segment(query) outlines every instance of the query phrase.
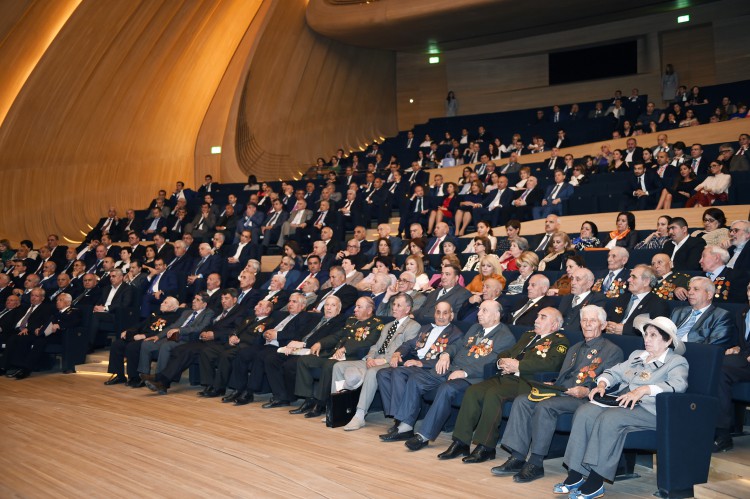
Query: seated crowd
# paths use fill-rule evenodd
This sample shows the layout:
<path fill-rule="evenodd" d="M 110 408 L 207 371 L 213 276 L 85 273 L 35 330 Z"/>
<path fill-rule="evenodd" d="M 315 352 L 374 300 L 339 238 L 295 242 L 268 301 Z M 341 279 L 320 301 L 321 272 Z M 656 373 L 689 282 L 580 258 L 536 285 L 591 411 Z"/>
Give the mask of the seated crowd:
<path fill-rule="evenodd" d="M 450 447 L 438 456 L 476 464 L 494 458 L 498 442 L 511 452 L 511 458 L 491 472 L 524 483 L 541 477 L 557 414 L 577 412 L 565 459 L 571 473 L 554 491 L 589 496 L 603 491 L 603 480 L 613 480 L 623 439 L 602 442 L 600 428 L 656 428 L 655 396 L 665 391 L 682 392 L 688 385 L 684 343 L 708 343 L 726 347 L 715 451 L 731 450 L 732 383 L 750 380 L 750 323 L 745 318 L 750 294 L 750 221 L 728 222 L 720 207 L 734 171 L 748 170 L 748 135 L 741 135 L 738 150 L 714 161 L 704 161 L 696 143 L 688 160 L 663 135 L 651 154 L 637 146 L 613 155 L 614 168 L 598 166 L 594 157 L 574 165 L 574 158 L 554 156 L 535 173 L 517 163 L 519 151 L 512 151 L 509 164 L 497 167 L 488 151 L 477 149 L 479 164 L 466 169 L 460 183 L 443 183 L 439 174 L 429 186 L 424 162 L 416 160 L 403 173 L 397 162 L 386 165 L 376 144 L 367 152 L 368 166 L 346 165 L 340 174 L 307 181 L 303 190 L 283 181 L 279 193 L 251 178 L 244 193 L 229 193 L 223 207 L 212 202 L 222 187 L 209 176 L 196 193 L 178 182 L 171 196 L 161 190 L 142 218 L 131 208 L 122 219 L 112 207 L 78 247 L 64 247 L 53 233 L 39 249 L 27 239 L 14 251 L 7 240 L 0 241 L 4 270 L 0 275 L 0 344 L 4 346 L 0 372 L 19 381 L 43 366 L 48 346 L 63 344 L 63 373 L 75 372 L 75 359 L 111 340 L 108 386 L 122 384 L 166 394 L 190 367 L 199 374 L 200 396 L 239 406 L 254 402 L 255 393 L 272 392 L 263 408 L 287 407 L 303 399 L 290 413 L 316 419 L 323 415 L 333 393 L 361 388 L 356 411 L 344 430 L 361 429 L 378 392 L 385 414 L 395 420 L 381 441 L 402 441 L 413 452 L 424 448 L 441 433 L 455 405 L 460 405 Z M 625 169 L 633 174 L 611 232 L 601 233 L 594 222 L 584 222 L 578 235 L 561 231 L 562 202 L 590 175 Z M 640 238 L 633 209 L 674 206 L 704 206 L 703 229 L 691 233 L 683 217 L 660 216 L 654 232 Z M 584 402 L 619 384 L 617 403 L 634 407 L 627 418 L 611 418 L 611 411 Z M 607 335 L 643 336 L 644 348 L 625 358 Z M 544 217 L 545 233 L 522 237 L 523 221 Z M 282 254 L 278 268 L 262 274 L 260 260 L 278 248 Z M 554 387 L 534 382 L 536 372 L 559 372 Z M 83 334 L 83 352 L 72 352 L 68 336 Z M 401 226 L 391 235 L 390 210 L 399 210 Z M 437 392 L 421 423 L 423 394 Z M 544 193 L 532 172 L 555 180 Z M 635 377 L 627 366 L 638 361 L 648 376 Z M 584 341 L 571 345 L 565 332 L 582 332 Z M 376 222 L 378 239 L 368 242 L 365 229 Z M 478 235 L 459 240 L 473 223 Z M 502 414 L 507 400 L 515 400 L 510 414 Z M 508 173 L 519 173 L 519 182 L 511 186 Z M 518 326 L 527 330 L 517 339 L 511 331 Z M 505 227 L 506 236 L 495 234 L 492 227 Z M 500 432 L 502 417 L 509 419 L 504 434 Z M 592 263 L 605 252 L 601 268 Z"/>

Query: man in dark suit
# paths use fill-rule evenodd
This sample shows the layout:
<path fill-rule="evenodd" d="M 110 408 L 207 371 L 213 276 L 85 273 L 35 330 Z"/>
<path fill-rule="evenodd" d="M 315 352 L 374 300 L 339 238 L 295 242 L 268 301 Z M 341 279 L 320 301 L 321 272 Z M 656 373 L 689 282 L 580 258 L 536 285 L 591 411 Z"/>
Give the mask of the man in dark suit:
<path fill-rule="evenodd" d="M 266 330 L 271 328 L 277 319 L 271 317 L 272 305 L 269 301 L 261 300 L 254 306 L 254 314 L 244 320 L 238 328 L 229 338 L 228 344 L 210 344 L 200 352 L 200 368 L 201 384 L 205 388 L 198 395 L 209 398 L 219 396 L 224 393 L 232 373 L 234 360 L 248 349 L 252 349 L 263 344 L 263 335 Z M 243 392 L 233 391 L 221 400 L 223 402 L 234 402 Z M 247 365 L 238 375 L 239 379 L 247 380 Z"/>
<path fill-rule="evenodd" d="M 452 310 L 460 310 L 461 306 L 471 296 L 470 292 L 458 284 L 458 280 L 460 276 L 460 269 L 453 266 L 447 266 L 442 269 L 441 279 L 439 287 L 427 295 L 424 305 L 414 312 L 414 319 L 423 324 L 433 319 L 437 304 L 441 302 L 446 302 L 450 304 Z"/>
<path fill-rule="evenodd" d="M 663 252 L 671 256 L 673 264 L 674 271 L 696 271 L 700 270 L 700 260 L 703 249 L 706 244 L 705 240 L 701 237 L 690 237 L 688 233 L 688 225 L 685 219 L 681 217 L 674 217 L 668 228 L 668 233 L 671 240 L 664 244 Z"/>
<path fill-rule="evenodd" d="M 656 317 L 666 317 L 669 313 L 669 307 L 666 301 L 651 292 L 658 282 L 656 274 L 650 266 L 640 263 L 633 268 L 628 279 L 628 291 L 616 298 L 608 313 L 607 332 L 612 334 L 633 335 L 640 335 L 639 331 L 633 327 L 633 321 L 638 316 L 646 314 L 652 319 Z"/>
<path fill-rule="evenodd" d="M 236 277 L 247 264 L 250 259 L 260 260 L 261 254 L 259 246 L 252 241 L 252 236 L 250 230 L 244 230 L 240 236 L 239 242 L 231 246 L 228 252 L 230 256 L 226 257 L 223 263 L 223 273 L 222 280 L 226 286 L 234 286 L 237 281 Z"/>
<path fill-rule="evenodd" d="M 530 277 L 528 283 L 526 300 L 521 300 L 514 309 L 506 313 L 505 322 L 510 325 L 518 325 L 533 326 L 539 311 L 555 304 L 555 298 L 546 296 L 546 293 L 550 286 L 548 278 L 541 274 L 535 274 Z"/>
<path fill-rule="evenodd" d="M 189 271 L 186 279 L 187 293 L 187 298 L 191 299 L 194 294 L 205 289 L 205 280 L 208 275 L 221 272 L 221 257 L 212 253 L 211 246 L 207 243 L 201 243 L 198 248 L 199 254 L 199 259 L 195 261 L 194 265 Z"/>
<path fill-rule="evenodd" d="M 388 222 L 390 212 L 389 193 L 382 179 L 378 177 L 374 181 L 374 187 L 363 199 L 363 213 L 362 222 L 368 225 L 374 218 L 378 224 Z"/>
<path fill-rule="evenodd" d="M 264 329 L 257 337 L 258 341 L 242 350 L 234 357 L 231 367 L 231 375 L 226 386 L 233 390 L 237 395 L 232 400 L 238 405 L 244 405 L 253 401 L 254 392 L 261 390 L 265 373 L 265 359 L 276 356 L 279 348 L 284 347 L 291 341 L 301 339 L 304 331 L 308 329 L 308 322 L 316 320 L 313 315 L 304 311 L 306 300 L 301 293 L 294 293 L 289 300 L 288 313 L 274 313 L 271 326 Z M 224 387 L 215 386 L 208 390 L 205 396 L 216 396 L 224 393 Z"/>
<path fill-rule="evenodd" d="M 733 449 L 733 444 L 731 434 L 734 422 L 735 409 L 732 394 L 733 384 L 750 381 L 750 327 L 749 308 L 745 307 L 743 311 L 737 314 L 735 324 L 738 335 L 737 340 L 734 345 L 726 350 L 722 367 L 722 374 L 719 378 L 718 390 L 719 410 L 713 452 L 723 452 Z M 746 289 L 746 293 L 750 296 L 750 291 Z"/>
<path fill-rule="evenodd" d="M 736 333 L 734 320 L 729 312 L 723 309 L 715 307 L 712 303 L 715 291 L 713 283 L 706 277 L 698 276 L 691 279 L 688 289 L 688 300 L 689 306 L 673 309 L 671 319 L 677 327 L 677 336 L 685 342 L 694 342 L 727 346 L 733 344 Z"/>
<path fill-rule="evenodd" d="M 7 345 L 11 338 L 16 335 L 16 325 L 21 318 L 25 313 L 28 307 L 21 305 L 20 297 L 14 294 L 9 294 L 4 301 L 5 308 L 0 311 L 0 345 Z M 0 273 L 0 276 L 5 275 Z M 0 375 L 4 374 L 2 371 Z"/>
<path fill-rule="evenodd" d="M 204 179 L 204 183 L 199 187 L 198 191 L 198 195 L 203 196 L 208 193 L 212 194 L 218 192 L 219 192 L 219 188 L 220 184 L 213 181 L 212 175 L 205 175 Z"/>
<path fill-rule="evenodd" d="M 421 165 L 417 161 L 413 161 L 411 165 L 412 171 L 404 174 L 405 181 L 409 183 L 410 188 L 410 192 L 414 193 L 414 188 L 417 186 L 423 186 L 427 185 L 429 179 L 429 175 L 423 170 Z"/>
<path fill-rule="evenodd" d="M 142 227 L 141 221 L 137 219 L 135 210 L 129 208 L 126 212 L 126 216 L 120 220 L 117 229 L 117 239 L 120 241 L 129 241 L 129 233 L 134 232 L 140 234 Z"/>
<path fill-rule="evenodd" d="M 512 203 L 515 192 L 508 188 L 508 178 L 503 175 L 498 177 L 496 189 L 486 196 L 482 203 L 482 207 L 474 211 L 474 217 L 476 221 L 485 220 L 490 221 L 492 227 L 504 225 L 509 218 L 512 208 Z"/>
<path fill-rule="evenodd" d="M 402 246 L 402 242 L 401 238 L 390 235 L 391 227 L 389 223 L 380 223 L 377 228 L 378 237 L 368 250 L 364 252 L 365 256 L 369 259 L 375 258 L 377 251 L 377 239 L 386 239 L 390 242 L 391 250 L 391 254 L 395 255 L 399 253 Z"/>
<path fill-rule="evenodd" d="M 86 239 L 90 241 L 94 239 L 101 239 L 102 235 L 106 234 L 117 233 L 120 220 L 117 216 L 116 208 L 112 207 L 109 207 L 107 216 L 100 219 L 91 231 L 87 234 Z"/>
<path fill-rule="evenodd" d="M 606 299 L 602 292 L 592 292 L 592 288 L 594 284 L 594 275 L 589 269 L 583 268 L 579 268 L 574 271 L 571 280 L 571 294 L 562 297 L 560 304 L 558 308 L 563 318 L 562 329 L 570 331 L 580 331 L 580 311 L 583 306 L 590 305 L 594 305 L 604 307 Z"/>
<path fill-rule="evenodd" d="M 732 222 L 730 230 L 730 240 L 731 246 L 729 247 L 730 259 L 727 266 L 733 269 L 747 270 L 750 266 L 750 248 L 747 248 L 747 241 L 750 240 L 750 222 L 743 220 Z"/>
<path fill-rule="evenodd" d="M 430 211 L 429 207 L 428 200 L 424 195 L 424 187 L 421 185 L 416 185 L 409 206 L 406 216 L 406 224 L 418 223 L 426 228 Z"/>
<path fill-rule="evenodd" d="M 149 241 L 153 240 L 154 234 L 159 234 L 166 233 L 167 229 L 167 220 L 162 215 L 162 210 L 157 207 L 152 209 L 152 219 L 147 221 L 145 228 L 141 232 L 143 239 Z"/>
<path fill-rule="evenodd" d="M 154 260 L 154 268 L 150 273 L 148 280 L 149 283 L 142 300 L 141 311 L 141 318 L 148 317 L 152 310 L 158 309 L 159 305 L 166 296 L 175 296 L 177 292 L 177 280 L 175 275 L 166 271 L 166 263 L 161 259 Z"/>
<path fill-rule="evenodd" d="M 643 148 L 638 146 L 635 138 L 632 137 L 627 139 L 626 144 L 626 148 L 622 152 L 624 162 L 628 165 L 628 168 L 632 169 L 635 164 L 643 164 Z"/>
<path fill-rule="evenodd" d="M 322 313 L 326 298 L 333 295 L 338 297 L 341 302 L 342 313 L 346 313 L 349 308 L 353 306 L 358 296 L 357 288 L 346 283 L 346 272 L 339 266 L 332 266 L 329 272 L 329 279 L 331 283 L 331 288 L 325 293 L 320 293 L 318 298 L 307 310 L 311 312 Z"/>
<path fill-rule="evenodd" d="M 218 218 L 214 229 L 219 232 L 223 233 L 227 242 L 232 242 L 235 234 L 238 222 L 238 218 L 235 212 L 235 207 L 231 204 L 226 204 L 223 213 Z"/>
<path fill-rule="evenodd" d="M 237 231 L 234 240 L 238 242 L 240 234 L 244 230 L 250 230 L 252 237 L 252 241 L 258 244 L 260 240 L 261 229 L 264 219 L 263 212 L 259 211 L 255 203 L 248 203 L 243 214 L 239 219 L 237 225 Z"/>
<path fill-rule="evenodd" d="M 62 271 L 67 261 L 67 256 L 66 254 L 68 247 L 63 245 L 59 245 L 59 236 L 55 234 L 49 234 L 47 238 L 47 246 L 50 251 L 50 259 L 56 263 L 59 270 Z"/>
<path fill-rule="evenodd" d="M 522 221 L 527 221 L 531 219 L 533 208 L 541 205 L 544 195 L 543 191 L 538 186 L 538 182 L 536 177 L 530 176 L 527 181 L 525 190 L 516 192 L 516 197 L 512 203 L 514 207 L 512 217 Z"/>
<path fill-rule="evenodd" d="M 703 250 L 700 262 L 701 267 L 705 274 L 712 282 L 716 288 L 713 299 L 715 303 L 724 303 L 728 302 L 739 303 L 744 303 L 747 299 L 745 289 L 748 283 L 748 274 L 747 269 L 737 270 L 731 269 L 727 265 L 730 259 L 729 252 L 723 248 L 713 245 L 708 245 Z"/>
<path fill-rule="evenodd" d="M 173 382 L 179 382 L 182 372 L 198 359 L 202 350 L 210 345 L 228 344 L 230 337 L 244 317 L 242 308 L 237 303 L 238 292 L 233 288 L 228 288 L 222 291 L 221 297 L 223 312 L 214 319 L 210 325 L 206 326 L 195 341 L 190 341 L 176 347 L 171 351 L 169 360 L 165 368 L 155 375 L 141 374 L 141 378 L 145 381 L 147 387 L 161 395 L 165 395 Z"/>
<path fill-rule="evenodd" d="M 322 262 L 320 256 L 312 254 L 307 257 L 307 273 L 303 273 L 296 281 L 291 283 L 287 289 L 301 290 L 305 282 L 313 278 L 317 280 L 319 284 L 326 282 L 329 278 L 328 272 L 321 269 Z"/>
<path fill-rule="evenodd" d="M 192 202 L 196 195 L 195 191 L 191 189 L 184 187 L 184 182 L 180 181 L 177 181 L 175 190 L 169 199 L 167 203 L 170 207 L 174 207 L 179 199 L 183 199 L 189 204 Z"/>
<path fill-rule="evenodd" d="M 708 176 L 710 161 L 706 158 L 702 157 L 704 152 L 703 149 L 702 144 L 696 143 L 690 147 L 690 158 L 685 162 L 688 164 L 699 179 L 703 179 Z"/>
<path fill-rule="evenodd" d="M 129 313 L 132 309 L 134 292 L 133 287 L 123 282 L 123 272 L 119 269 L 114 269 L 109 274 L 110 284 L 102 290 L 98 303 L 94 306 L 89 331 L 89 345 L 97 346 L 100 333 L 113 333 L 122 331 L 128 325 Z"/>
<path fill-rule="evenodd" d="M 161 234 L 155 234 L 153 238 L 154 243 L 153 248 L 156 254 L 156 258 L 161 258 L 167 263 L 171 262 L 174 257 L 174 250 L 172 245 L 166 241 L 165 235 Z"/>
<path fill-rule="evenodd" d="M 261 228 L 261 231 L 263 239 L 262 243 L 265 248 L 272 244 L 276 244 L 280 235 L 282 226 L 288 219 L 289 214 L 283 210 L 283 203 L 277 199 L 273 201 L 273 209 L 266 217 Z"/>
<path fill-rule="evenodd" d="M 11 338 L 7 345 L 2 367 L 7 372 L 7 376 L 20 380 L 29 376 L 34 370 L 38 369 L 41 360 L 45 354 L 45 349 L 48 343 L 62 343 L 62 337 L 81 323 L 82 317 L 80 310 L 71 307 L 72 297 L 67 294 L 62 294 L 57 297 L 56 302 L 57 311 L 52 313 L 52 305 L 44 300 L 44 291 L 40 288 L 35 288 L 31 293 L 31 303 L 25 314 L 16 325 L 17 335 Z"/>
<path fill-rule="evenodd" d="M 633 175 L 628 178 L 627 184 L 623 192 L 623 198 L 622 210 L 641 210 L 652 209 L 656 207 L 662 188 L 657 175 L 650 171 L 646 170 L 643 164 L 635 164 L 633 167 Z"/>

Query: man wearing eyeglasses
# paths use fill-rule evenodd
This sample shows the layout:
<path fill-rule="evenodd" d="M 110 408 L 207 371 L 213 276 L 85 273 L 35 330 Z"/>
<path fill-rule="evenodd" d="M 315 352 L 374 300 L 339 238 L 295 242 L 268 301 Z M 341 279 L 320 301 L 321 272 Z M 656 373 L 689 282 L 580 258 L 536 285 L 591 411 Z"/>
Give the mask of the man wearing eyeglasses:
<path fill-rule="evenodd" d="M 356 239 L 353 238 L 347 241 L 346 249 L 337 252 L 335 265 L 339 265 L 344 258 L 349 258 L 352 263 L 359 269 L 366 263 L 364 254 L 360 250 L 360 242 Z"/>
<path fill-rule="evenodd" d="M 392 304 L 391 299 L 400 293 L 408 294 L 412 300 L 411 311 L 418 310 L 424 303 L 427 297 L 422 293 L 414 289 L 416 278 L 412 272 L 406 271 L 401 273 L 398 281 L 387 289 L 384 297 L 377 309 L 376 315 L 380 317 L 393 317 Z"/>
<path fill-rule="evenodd" d="M 728 248 L 731 257 L 726 266 L 733 269 L 747 269 L 750 264 L 750 250 L 744 250 L 750 237 L 750 221 L 744 220 L 738 220 L 731 223 L 729 243 L 731 244 Z"/>

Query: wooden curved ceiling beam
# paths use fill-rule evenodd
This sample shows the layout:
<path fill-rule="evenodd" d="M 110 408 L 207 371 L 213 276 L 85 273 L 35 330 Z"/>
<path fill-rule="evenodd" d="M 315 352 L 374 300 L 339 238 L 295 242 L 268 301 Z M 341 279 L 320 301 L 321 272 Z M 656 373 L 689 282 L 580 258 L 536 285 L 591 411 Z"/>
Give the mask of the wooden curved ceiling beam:
<path fill-rule="evenodd" d="M 307 20 L 310 27 L 320 34 L 345 43 L 359 46 L 392 50 L 427 53 L 430 45 L 435 44 L 442 51 L 515 39 L 579 27 L 588 27 L 611 20 L 633 18 L 655 13 L 676 10 L 679 3 L 672 0 L 631 0 L 627 2 L 603 2 L 599 0 L 569 0 L 561 4 L 552 4 L 547 0 L 526 0 L 522 2 L 509 0 L 377 0 L 365 1 L 343 0 L 310 0 L 307 10 Z M 692 0 L 690 7 L 715 0 Z"/>

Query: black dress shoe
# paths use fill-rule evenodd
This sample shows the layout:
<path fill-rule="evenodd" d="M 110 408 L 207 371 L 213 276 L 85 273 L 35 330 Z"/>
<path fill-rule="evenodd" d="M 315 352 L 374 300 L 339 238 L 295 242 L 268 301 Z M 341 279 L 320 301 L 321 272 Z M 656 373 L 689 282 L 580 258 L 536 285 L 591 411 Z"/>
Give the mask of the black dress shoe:
<path fill-rule="evenodd" d="M 148 374 L 140 373 L 139 375 L 141 380 L 144 381 L 155 381 L 156 377 L 154 374 Z"/>
<path fill-rule="evenodd" d="M 514 482 L 521 483 L 527 483 L 543 477 L 544 477 L 544 468 L 530 463 L 526 463 L 523 467 L 513 478 Z"/>
<path fill-rule="evenodd" d="M 420 450 L 425 447 L 429 445 L 429 441 L 420 435 L 417 434 L 413 437 L 405 441 L 405 445 L 408 449 L 412 451 L 416 451 Z"/>
<path fill-rule="evenodd" d="M 240 392 L 238 391 L 233 391 L 233 392 L 226 396 L 222 397 L 221 402 L 224 403 L 230 403 L 235 402 L 238 397 L 240 396 Z"/>
<path fill-rule="evenodd" d="M 456 458 L 460 456 L 468 456 L 470 452 L 470 447 L 466 444 L 457 440 L 454 440 L 447 450 L 439 454 L 437 457 L 442 460 L 447 460 Z"/>
<path fill-rule="evenodd" d="M 66 369 L 61 372 L 64 374 L 75 374 L 76 372 L 76 370 L 74 369 Z"/>
<path fill-rule="evenodd" d="M 386 442 L 399 441 L 405 441 L 411 439 L 414 435 L 413 429 L 405 432 L 396 432 L 388 434 L 380 435 L 379 437 L 382 441 Z"/>
<path fill-rule="evenodd" d="M 494 448 L 490 449 L 482 445 L 477 445 L 470 455 L 461 460 L 465 463 L 480 463 L 489 460 L 495 459 L 496 455 L 496 451 Z"/>
<path fill-rule="evenodd" d="M 226 390 L 224 389 L 216 389 L 212 387 L 209 388 L 211 389 L 204 391 L 203 397 L 206 398 L 214 398 L 219 397 L 224 395 Z"/>
<path fill-rule="evenodd" d="M 501 465 L 492 468 L 491 473 L 496 476 L 507 476 L 514 475 L 520 472 L 523 468 L 527 461 L 520 460 L 513 457 L 509 457 L 507 461 Z"/>
<path fill-rule="evenodd" d="M 117 374 L 113 374 L 108 380 L 104 382 L 104 384 L 109 386 L 118 384 L 127 383 L 127 379 L 123 376 Z"/>
<path fill-rule="evenodd" d="M 145 380 L 145 384 L 147 388 L 152 391 L 156 392 L 160 395 L 166 395 L 168 389 L 165 385 L 158 381 Z"/>
<path fill-rule="evenodd" d="M 269 402 L 265 403 L 261 406 L 264 409 L 274 408 L 281 407 L 285 407 L 290 406 L 290 402 L 288 401 L 280 400 L 276 400 L 272 398 Z"/>
<path fill-rule="evenodd" d="M 30 371 L 26 369 L 20 369 L 14 376 L 15 379 L 18 380 L 24 379 L 30 376 Z"/>
<path fill-rule="evenodd" d="M 245 405 L 246 405 L 253 402 L 254 400 L 254 396 L 252 392 L 245 391 L 240 395 L 238 396 L 234 402 L 236 406 Z"/>
<path fill-rule="evenodd" d="M 320 402 L 316 402 L 315 406 L 303 416 L 306 418 L 316 418 L 322 416 L 326 411 L 326 405 Z"/>
<path fill-rule="evenodd" d="M 714 441 L 712 452 L 717 453 L 726 452 L 733 449 L 733 441 L 731 437 L 724 437 Z"/>
<path fill-rule="evenodd" d="M 210 386 L 205 386 L 201 391 L 197 392 L 197 395 L 201 397 L 207 396 L 205 395 L 213 391 L 213 387 L 209 385 Z"/>
<path fill-rule="evenodd" d="M 290 410 L 289 411 L 290 414 L 305 414 L 313 408 L 315 404 L 315 399 L 309 398 L 304 401 L 303 404 L 296 409 Z"/>
<path fill-rule="evenodd" d="M 0 368 L 0 376 L 5 375 L 7 371 L 5 368 Z"/>
<path fill-rule="evenodd" d="M 132 379 L 128 381 L 128 386 L 132 388 L 142 388 L 146 386 L 145 381 L 138 379 Z"/>
<path fill-rule="evenodd" d="M 8 370 L 6 374 L 5 373 L 6 377 L 10 378 L 14 378 L 16 374 L 20 371 L 20 369 L 14 368 L 9 370 Z"/>

